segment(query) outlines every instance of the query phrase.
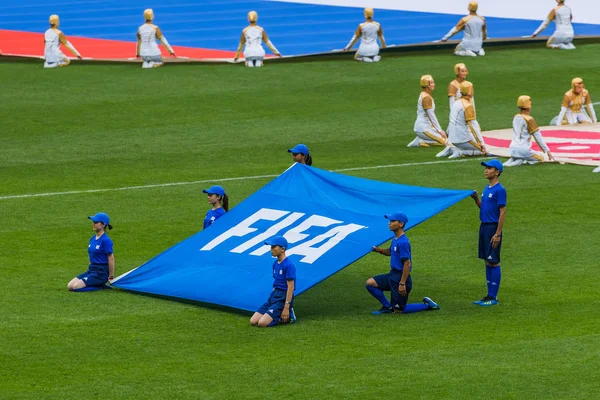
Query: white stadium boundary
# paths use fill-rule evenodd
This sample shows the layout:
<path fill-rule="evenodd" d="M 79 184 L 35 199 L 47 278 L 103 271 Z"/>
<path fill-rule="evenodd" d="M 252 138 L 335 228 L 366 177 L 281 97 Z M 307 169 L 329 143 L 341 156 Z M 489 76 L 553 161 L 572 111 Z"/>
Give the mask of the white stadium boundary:
<path fill-rule="evenodd" d="M 237 177 L 211 179 L 183 182 L 175 182 L 159 184 L 144 185 L 115 188 L 98 189 L 42 193 L 0 196 L 0 200 L 18 199 L 44 197 L 67 195 L 71 195 L 97 193 L 143 189 L 158 188 L 176 186 L 181 186 L 194 185 L 206 183 L 214 183 L 245 180 L 249 180 L 269 178 L 273 178 L 279 176 L 279 174 L 271 174 L 269 175 L 261 175 Z M 487 159 L 479 157 L 479 158 L 453 160 L 445 161 L 437 161 L 394 164 L 383 165 L 363 167 L 356 167 L 331 170 L 333 172 L 340 172 L 357 171 L 379 169 L 442 164 L 451 163 L 466 162 L 476 160 Z"/>

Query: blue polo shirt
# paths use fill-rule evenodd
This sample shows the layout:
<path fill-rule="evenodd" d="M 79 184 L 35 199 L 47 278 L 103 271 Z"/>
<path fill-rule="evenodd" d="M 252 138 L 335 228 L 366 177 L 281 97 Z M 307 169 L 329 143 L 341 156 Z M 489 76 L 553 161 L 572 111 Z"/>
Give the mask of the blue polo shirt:
<path fill-rule="evenodd" d="M 484 189 L 481 200 L 480 215 L 480 219 L 482 223 L 498 223 L 501 208 L 506 206 L 507 202 L 507 196 L 505 188 L 499 183 L 498 183 L 491 187 L 488 184 Z"/>
<path fill-rule="evenodd" d="M 411 261 L 411 272 L 412 270 L 412 264 L 411 247 L 410 242 L 405 233 L 399 237 L 393 239 L 391 244 L 390 251 L 390 265 L 391 269 L 402 271 L 404 267 L 404 263 L 407 259 Z"/>
<path fill-rule="evenodd" d="M 273 288 L 276 289 L 287 291 L 287 281 L 293 280 L 295 284 L 296 276 L 296 270 L 295 266 L 291 260 L 287 257 L 280 263 L 276 260 L 273 264 L 273 277 L 274 279 Z"/>
<path fill-rule="evenodd" d="M 220 207 L 216 209 L 210 209 L 206 214 L 203 224 L 203 229 L 205 229 L 211 225 L 219 218 L 225 214 L 227 212 L 221 207 Z"/>
<path fill-rule="evenodd" d="M 105 233 L 97 239 L 95 234 L 91 238 L 88 246 L 88 250 L 90 262 L 90 264 L 108 264 L 108 256 L 113 253 L 113 243 L 106 233 Z"/>

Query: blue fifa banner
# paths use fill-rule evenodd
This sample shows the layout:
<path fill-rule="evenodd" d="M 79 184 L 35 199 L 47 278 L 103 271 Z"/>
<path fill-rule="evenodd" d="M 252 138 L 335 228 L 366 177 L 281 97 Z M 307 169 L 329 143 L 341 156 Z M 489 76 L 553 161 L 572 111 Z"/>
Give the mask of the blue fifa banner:
<path fill-rule="evenodd" d="M 408 230 L 472 194 L 471 190 L 450 190 L 409 186 L 364 179 L 331 172 L 295 163 L 289 169 L 220 218 L 213 225 L 165 251 L 139 267 L 117 278 L 112 286 L 133 291 L 216 304 L 245 310 L 254 311 L 265 302 L 272 290 L 272 259 L 269 246 L 264 245 L 264 241 L 273 236 L 282 235 L 290 242 L 286 252 L 297 268 L 296 296 L 304 292 L 370 252 L 373 246 L 386 242 L 393 236 L 383 215 L 399 211 L 404 212 L 409 217 Z"/>

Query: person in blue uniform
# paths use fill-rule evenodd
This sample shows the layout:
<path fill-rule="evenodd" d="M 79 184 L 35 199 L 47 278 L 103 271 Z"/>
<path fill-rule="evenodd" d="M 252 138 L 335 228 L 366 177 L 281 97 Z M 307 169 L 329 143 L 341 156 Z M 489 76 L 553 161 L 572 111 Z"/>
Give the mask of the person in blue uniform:
<path fill-rule="evenodd" d="M 312 165 L 312 158 L 310 154 L 307 146 L 303 144 L 298 144 L 289 150 L 288 148 L 288 153 L 291 153 L 293 161 L 310 166 Z"/>
<path fill-rule="evenodd" d="M 485 167 L 484 176 L 490 182 L 484 189 L 481 200 L 480 200 L 476 191 L 472 196 L 476 204 L 480 209 L 480 216 L 479 247 L 478 256 L 485 261 L 487 289 L 487 295 L 480 300 L 474 301 L 473 304 L 484 306 L 492 306 L 498 304 L 497 296 L 499 289 L 501 278 L 500 255 L 502 240 L 502 233 L 506 214 L 507 194 L 505 189 L 499 181 L 499 177 L 503 171 L 503 164 L 498 160 L 490 160 L 480 164 Z"/>
<path fill-rule="evenodd" d="M 408 217 L 402 211 L 384 216 L 389 220 L 389 229 L 395 234 L 390 248 L 384 249 L 374 246 L 373 251 L 386 256 L 390 256 L 390 272 L 369 278 L 366 282 L 366 290 L 381 303 L 381 309 L 371 313 L 377 315 L 392 313 L 411 313 L 429 310 L 439 310 L 441 307 L 428 297 L 424 297 L 423 303 L 413 304 L 407 304 L 409 295 L 412 288 L 412 280 L 410 275 L 412 268 L 412 258 L 410 242 L 404 231 L 404 229 L 408 221 Z M 391 291 L 391 304 L 387 298 L 383 291 Z"/>
<path fill-rule="evenodd" d="M 266 327 L 270 327 L 278 324 L 291 323 L 297 322 L 293 306 L 294 295 L 296 276 L 296 268 L 292 261 L 286 256 L 285 252 L 288 247 L 288 242 L 283 236 L 276 236 L 264 242 L 271 247 L 271 255 L 276 258 L 272 266 L 274 282 L 272 291 L 268 299 L 253 315 L 250 320 L 251 326 Z"/>
<path fill-rule="evenodd" d="M 114 278 L 114 273 L 115 263 L 113 249 L 113 243 L 106 233 L 106 230 L 112 229 L 109 217 L 106 213 L 100 212 L 95 215 L 87 217 L 92 220 L 95 233 L 91 238 L 89 242 L 88 249 L 90 264 L 87 272 L 81 274 L 71 280 L 68 284 L 69 291 L 82 290 L 88 288 L 102 288 L 106 283 Z"/>
<path fill-rule="evenodd" d="M 216 220 L 222 216 L 229 210 L 228 197 L 223 187 L 216 185 L 202 191 L 207 194 L 208 202 L 211 205 L 211 209 L 207 212 L 203 222 L 203 229 L 205 229 L 213 224 Z"/>

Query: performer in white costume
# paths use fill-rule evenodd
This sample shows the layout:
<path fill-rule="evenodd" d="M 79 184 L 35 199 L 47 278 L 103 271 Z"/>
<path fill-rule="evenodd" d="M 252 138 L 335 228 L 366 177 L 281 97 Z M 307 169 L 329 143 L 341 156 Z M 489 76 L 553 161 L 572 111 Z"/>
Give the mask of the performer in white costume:
<path fill-rule="evenodd" d="M 144 12 L 145 23 L 141 26 L 139 28 L 137 32 L 137 52 L 136 57 L 139 58 L 141 57 L 143 61 L 142 68 L 151 68 L 160 67 L 164 64 L 159 47 L 156 41 L 159 40 L 172 56 L 176 56 L 174 51 L 161 31 L 159 27 L 153 24 L 154 15 L 152 9 L 146 9 Z"/>
<path fill-rule="evenodd" d="M 446 146 L 447 138 L 446 132 L 443 131 L 437 119 L 435 112 L 435 103 L 431 94 L 435 88 L 435 83 L 432 75 L 425 75 L 420 78 L 421 92 L 418 99 L 417 108 L 417 118 L 414 125 L 414 130 L 417 136 L 407 147 Z M 438 156 L 447 156 L 452 153 L 452 149 L 448 147 Z"/>
<path fill-rule="evenodd" d="M 378 37 L 381 44 L 382 49 L 387 47 L 383 33 L 383 31 L 379 23 L 373 21 L 374 10 L 371 8 L 365 8 L 364 10 L 365 22 L 360 24 L 349 42 L 343 51 L 349 51 L 360 37 L 361 42 L 354 58 L 358 61 L 369 62 L 376 62 L 380 61 L 381 57 L 379 53 L 380 48 L 377 42 Z"/>
<path fill-rule="evenodd" d="M 460 158 L 458 157 L 486 155 L 485 143 L 481 134 L 481 129 L 476 119 L 475 110 L 471 102 L 473 87 L 472 83 L 468 81 L 464 81 L 460 85 L 459 89 L 462 96 L 459 100 L 455 102 L 452 108 L 450 118 L 450 124 L 448 133 L 450 142 L 456 147 L 453 151 L 453 154 L 448 158 Z"/>
<path fill-rule="evenodd" d="M 451 37 L 459 32 L 464 30 L 464 35 L 463 39 L 456 48 L 454 54 L 460 56 L 484 56 L 485 52 L 482 47 L 483 41 L 487 39 L 487 29 L 484 17 L 477 15 L 478 3 L 474 1 L 471 1 L 468 6 L 470 14 L 462 18 L 457 25 L 450 30 L 440 41 L 445 42 Z"/>
<path fill-rule="evenodd" d="M 559 114 L 553 122 L 558 126 L 565 125 L 572 125 L 584 123 L 594 123 L 598 122 L 593 104 L 589 93 L 584 87 L 583 79 L 577 77 L 572 80 L 572 88 L 565 93 Z M 587 113 L 584 107 L 584 104 L 587 108 Z"/>
<path fill-rule="evenodd" d="M 554 33 L 547 42 L 547 47 L 557 49 L 571 50 L 576 48 L 572 43 L 574 36 L 574 32 L 572 24 L 572 13 L 570 8 L 564 4 L 566 0 L 555 0 L 558 4 L 549 14 L 547 18 L 542 23 L 532 35 L 532 37 L 536 37 L 549 25 L 551 21 L 555 21 L 556 29 Z"/>
<path fill-rule="evenodd" d="M 45 59 L 44 68 L 51 68 L 68 66 L 70 64 L 70 60 L 64 55 L 60 49 L 60 44 L 62 44 L 70 50 L 76 57 L 80 59 L 82 58 L 80 54 L 70 42 L 68 41 L 63 32 L 58 29 L 60 21 L 58 15 L 51 15 L 49 18 L 50 28 L 44 33 L 44 43 L 45 47 L 44 56 Z"/>
<path fill-rule="evenodd" d="M 250 11 L 248 14 L 248 20 L 250 25 L 243 30 L 241 36 L 239 45 L 234 57 L 234 61 L 237 61 L 243 48 L 244 50 L 245 65 L 248 67 L 262 67 L 265 55 L 265 51 L 262 45 L 263 41 L 275 55 L 282 57 L 280 53 L 271 42 L 263 28 L 257 25 L 258 15 L 256 11 Z"/>
<path fill-rule="evenodd" d="M 461 83 L 465 81 L 468 74 L 468 69 L 464 63 L 459 63 L 454 66 L 454 71 L 456 78 L 452 81 L 450 83 L 448 87 L 449 108 L 451 111 L 453 104 L 461 98 L 461 94 L 459 88 Z M 474 107 L 474 92 L 471 101 Z"/>
<path fill-rule="evenodd" d="M 510 167 L 525 164 L 536 164 L 544 161 L 543 153 L 532 150 L 533 140 L 535 140 L 544 153 L 547 153 L 549 160 L 554 161 L 554 158 L 543 138 L 539 128 L 535 120 L 530 114 L 532 104 L 530 96 L 522 95 L 517 99 L 517 106 L 520 110 L 519 114 L 515 115 L 513 122 L 513 138 L 509 147 L 510 155 L 510 159 L 504 163 L 504 166 Z"/>

